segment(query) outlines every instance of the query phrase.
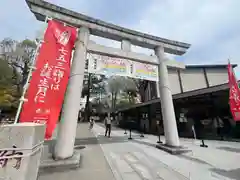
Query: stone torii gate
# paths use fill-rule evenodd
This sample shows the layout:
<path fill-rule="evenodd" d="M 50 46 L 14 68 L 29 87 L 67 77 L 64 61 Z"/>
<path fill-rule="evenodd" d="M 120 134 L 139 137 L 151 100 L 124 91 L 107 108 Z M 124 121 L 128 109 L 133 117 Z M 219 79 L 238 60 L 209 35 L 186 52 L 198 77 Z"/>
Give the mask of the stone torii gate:
<path fill-rule="evenodd" d="M 165 58 L 164 53 L 168 53 L 178 55 L 183 55 L 190 46 L 190 44 L 174 41 L 154 36 L 128 29 L 96 19 L 72 11 L 49 3 L 41 0 L 26 0 L 29 7 L 39 21 L 44 21 L 46 17 L 50 17 L 54 19 L 58 20 L 79 28 L 75 51 L 73 58 L 70 76 L 63 107 L 62 118 L 60 123 L 54 157 L 58 159 L 65 159 L 71 157 L 74 151 L 74 145 L 76 134 L 77 120 L 84 74 L 85 62 L 87 52 L 92 52 L 110 55 L 145 63 L 156 65 L 159 67 L 159 89 L 161 100 L 161 105 L 163 118 L 163 122 L 166 141 L 166 145 L 173 147 L 179 147 L 180 145 L 176 122 L 171 90 L 169 86 L 168 71 L 167 67 L 180 68 L 185 68 L 184 64 L 168 60 Z M 121 49 L 106 47 L 101 45 L 88 43 L 90 34 L 122 42 L 121 43 Z M 149 56 L 139 53 L 131 52 L 131 44 L 155 50 L 155 56 Z"/>

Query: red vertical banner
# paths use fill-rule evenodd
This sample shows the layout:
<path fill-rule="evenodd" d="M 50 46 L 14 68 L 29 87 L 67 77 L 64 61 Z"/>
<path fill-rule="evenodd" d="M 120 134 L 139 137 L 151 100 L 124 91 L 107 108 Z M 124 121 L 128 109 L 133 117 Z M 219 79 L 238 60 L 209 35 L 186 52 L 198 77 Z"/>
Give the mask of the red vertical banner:
<path fill-rule="evenodd" d="M 234 120 L 236 121 L 240 121 L 240 91 L 238 86 L 238 82 L 237 81 L 231 65 L 229 61 L 228 65 L 228 69 L 229 85 L 229 104 L 232 115 Z"/>
<path fill-rule="evenodd" d="M 73 27 L 66 26 L 59 22 L 52 20 L 48 22 L 48 27 L 45 33 L 44 37 L 44 41 L 41 46 L 36 61 L 36 69 L 32 74 L 28 90 L 26 97 L 27 101 L 23 105 L 22 111 L 20 117 L 20 122 L 46 122 L 47 127 L 45 137 L 47 139 L 51 138 L 53 132 L 56 126 L 62 106 L 64 96 L 67 86 L 70 73 L 71 56 L 75 41 L 77 37 L 77 29 Z"/>

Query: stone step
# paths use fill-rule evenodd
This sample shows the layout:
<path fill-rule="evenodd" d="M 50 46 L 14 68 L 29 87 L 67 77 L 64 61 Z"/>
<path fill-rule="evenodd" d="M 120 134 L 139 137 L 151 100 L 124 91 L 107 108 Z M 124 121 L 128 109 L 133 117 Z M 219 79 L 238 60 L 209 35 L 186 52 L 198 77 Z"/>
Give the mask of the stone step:
<path fill-rule="evenodd" d="M 189 149 L 185 147 L 172 147 L 165 144 L 158 144 L 155 146 L 159 149 L 174 155 L 177 155 L 191 152 L 192 150 Z"/>
<path fill-rule="evenodd" d="M 130 166 L 128 162 L 121 158 L 121 156 L 119 154 L 111 152 L 110 154 L 109 152 L 109 154 L 111 158 L 112 163 L 109 163 L 116 167 L 112 167 L 115 169 L 117 169 L 118 175 L 117 177 L 121 177 L 122 180 L 142 180 L 132 167 Z"/>
<path fill-rule="evenodd" d="M 133 162 L 133 166 L 135 170 L 140 172 L 142 175 L 144 179 L 162 179 L 181 180 L 185 180 L 189 179 L 178 172 L 168 167 L 164 164 L 156 160 L 152 159 L 144 153 L 140 152 L 133 152 L 129 155 L 130 154 L 124 156 L 130 161 Z"/>
<path fill-rule="evenodd" d="M 127 153 L 123 155 L 123 157 L 137 173 L 141 178 L 147 180 L 151 180 L 156 179 L 157 175 L 155 171 L 150 167 L 148 163 L 144 162 L 143 162 L 138 158 L 135 156 L 134 157 L 134 153 L 138 153 L 139 154 L 143 157 L 145 155 L 139 152 L 129 152 L 131 153 Z"/>

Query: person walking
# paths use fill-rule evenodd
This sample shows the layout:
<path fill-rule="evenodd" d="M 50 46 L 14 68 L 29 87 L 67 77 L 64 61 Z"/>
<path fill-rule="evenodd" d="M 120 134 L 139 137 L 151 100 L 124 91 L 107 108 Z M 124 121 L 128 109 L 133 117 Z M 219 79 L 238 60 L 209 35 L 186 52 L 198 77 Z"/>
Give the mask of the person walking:
<path fill-rule="evenodd" d="M 92 129 L 94 124 L 94 122 L 93 117 L 90 117 L 90 123 L 89 121 L 90 124 L 89 129 Z"/>
<path fill-rule="evenodd" d="M 107 133 L 109 138 L 110 138 L 111 130 L 111 120 L 110 113 L 108 113 L 105 118 L 105 126 L 106 124 L 105 136 L 107 136 Z"/>

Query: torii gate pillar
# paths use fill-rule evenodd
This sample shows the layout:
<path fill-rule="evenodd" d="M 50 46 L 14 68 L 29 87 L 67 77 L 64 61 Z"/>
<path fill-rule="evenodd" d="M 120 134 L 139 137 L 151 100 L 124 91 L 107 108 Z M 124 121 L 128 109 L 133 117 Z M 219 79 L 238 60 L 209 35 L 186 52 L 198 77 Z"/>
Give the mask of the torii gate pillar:
<path fill-rule="evenodd" d="M 77 124 L 77 119 L 80 107 L 81 99 L 81 95 L 83 83 L 85 66 L 85 62 L 87 50 L 87 46 L 89 39 L 90 32 L 88 28 L 80 27 L 78 33 L 78 38 L 75 44 L 75 50 L 71 67 L 71 72 L 66 93 L 64 101 L 61 119 L 58 132 L 57 140 L 54 151 L 54 159 L 65 159 L 70 157 L 73 155 Z"/>
<path fill-rule="evenodd" d="M 168 70 L 165 62 L 164 61 L 164 48 L 160 46 L 158 46 L 155 50 L 155 55 L 157 56 L 159 63 L 159 84 L 160 98 L 162 109 L 163 122 L 164 128 L 164 133 L 166 142 L 164 142 L 168 145 L 172 146 L 177 147 L 180 145 L 179 140 L 176 121 L 174 108 L 173 104 L 172 95 L 169 83 L 168 72 Z"/>

